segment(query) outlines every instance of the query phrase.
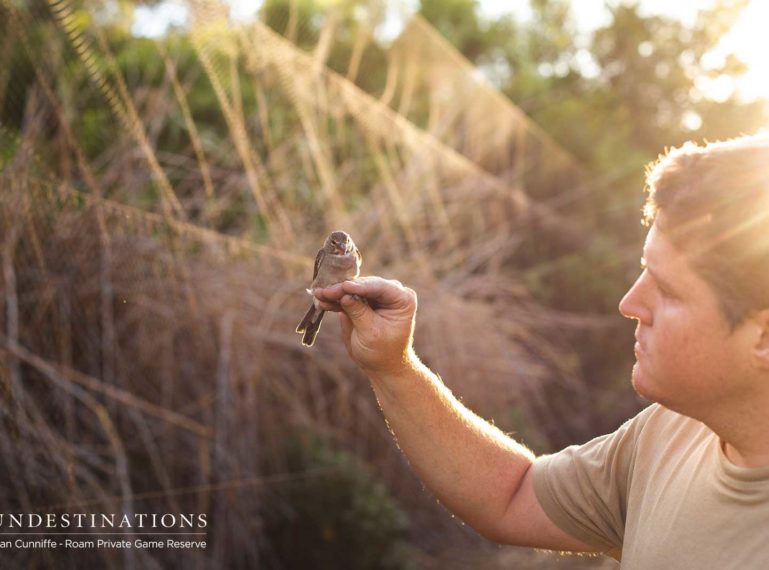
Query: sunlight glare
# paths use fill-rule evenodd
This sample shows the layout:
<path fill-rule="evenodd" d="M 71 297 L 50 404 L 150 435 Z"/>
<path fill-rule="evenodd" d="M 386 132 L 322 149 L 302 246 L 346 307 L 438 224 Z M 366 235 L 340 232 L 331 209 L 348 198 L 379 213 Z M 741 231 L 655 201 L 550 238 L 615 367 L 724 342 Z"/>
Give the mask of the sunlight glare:
<path fill-rule="evenodd" d="M 761 98 L 769 99 L 769 44 L 769 37 L 766 26 L 769 21 L 769 3 L 764 0 L 753 0 L 745 9 L 734 28 L 724 37 L 721 46 L 726 52 L 733 52 L 747 65 L 747 71 L 743 77 L 738 80 L 739 91 L 746 99 Z"/>

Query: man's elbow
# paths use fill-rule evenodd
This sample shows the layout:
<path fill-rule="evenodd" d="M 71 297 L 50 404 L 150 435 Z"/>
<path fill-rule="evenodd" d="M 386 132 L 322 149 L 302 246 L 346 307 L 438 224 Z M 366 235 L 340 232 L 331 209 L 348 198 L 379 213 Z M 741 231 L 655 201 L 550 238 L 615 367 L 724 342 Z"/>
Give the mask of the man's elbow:
<path fill-rule="evenodd" d="M 519 524 L 525 525 L 525 516 L 521 516 L 519 505 L 523 503 L 522 491 L 533 462 L 529 462 L 519 470 L 518 476 L 511 481 L 510 485 L 503 495 L 498 507 L 488 510 L 492 514 L 472 527 L 482 536 L 494 543 L 514 545 L 522 545 L 520 541 L 516 539 L 515 527 Z"/>

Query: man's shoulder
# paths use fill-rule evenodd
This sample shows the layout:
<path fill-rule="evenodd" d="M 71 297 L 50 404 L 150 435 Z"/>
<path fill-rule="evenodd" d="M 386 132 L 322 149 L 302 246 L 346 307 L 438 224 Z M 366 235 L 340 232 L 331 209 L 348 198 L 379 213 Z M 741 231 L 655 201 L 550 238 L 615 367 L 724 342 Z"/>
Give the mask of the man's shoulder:
<path fill-rule="evenodd" d="M 655 462 L 661 459 L 682 454 L 697 454 L 712 435 L 712 431 L 699 421 L 670 409 L 658 403 L 652 403 L 627 421 L 614 432 L 605 436 L 605 448 L 619 453 L 626 458 L 630 478 L 639 463 L 644 466 L 650 461 Z"/>
<path fill-rule="evenodd" d="M 665 440 L 675 440 L 682 436 L 705 435 L 711 431 L 698 420 L 672 410 L 658 403 L 652 403 L 629 421 L 640 423 L 639 433 L 647 437 L 657 438 L 663 435 Z"/>
<path fill-rule="evenodd" d="M 702 465 L 701 459 L 708 450 L 714 436 L 713 432 L 700 421 L 669 409 L 659 404 L 652 404 L 636 417 L 643 425 L 639 427 L 635 438 L 631 476 L 634 482 L 641 484 L 653 482 L 660 477 L 667 479 L 670 475 L 669 470 L 685 472 L 684 466 L 691 464 Z"/>

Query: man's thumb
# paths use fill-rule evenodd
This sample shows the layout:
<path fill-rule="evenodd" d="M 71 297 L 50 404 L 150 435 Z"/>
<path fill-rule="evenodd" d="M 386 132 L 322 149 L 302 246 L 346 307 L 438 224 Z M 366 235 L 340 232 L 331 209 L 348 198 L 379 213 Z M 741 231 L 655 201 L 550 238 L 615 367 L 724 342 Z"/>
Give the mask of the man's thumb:
<path fill-rule="evenodd" d="M 363 320 L 367 318 L 371 309 L 366 302 L 356 295 L 344 295 L 340 300 L 340 304 L 345 312 L 352 321 L 354 326 L 362 324 Z"/>

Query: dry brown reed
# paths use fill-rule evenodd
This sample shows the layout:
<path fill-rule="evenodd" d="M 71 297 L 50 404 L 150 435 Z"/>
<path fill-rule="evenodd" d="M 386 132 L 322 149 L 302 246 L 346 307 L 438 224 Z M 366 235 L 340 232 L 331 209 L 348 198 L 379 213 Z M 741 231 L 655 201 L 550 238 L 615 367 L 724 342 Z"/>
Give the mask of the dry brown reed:
<path fill-rule="evenodd" d="M 0 125 L 0 139 L 9 157 L 0 172 L 0 238 L 3 270 L 0 282 L 0 371 L 2 375 L 0 504 L 5 512 L 209 512 L 208 550 L 162 553 L 146 550 L 56 555 L 57 567 L 82 567 L 85 562 L 125 568 L 254 568 L 264 564 L 263 520 L 271 497 L 285 480 L 327 476 L 324 472 L 289 472 L 280 453 L 287 436 L 302 430 L 317 433 L 358 456 L 410 510 L 416 524 L 412 539 L 432 553 L 451 536 L 471 536 L 432 506 L 395 447 L 366 381 L 345 355 L 335 319 L 329 317 L 313 350 L 303 348 L 293 330 L 306 305 L 312 255 L 329 229 L 348 229 L 364 253 L 364 272 L 399 278 L 419 291 L 420 305 L 416 342 L 419 354 L 469 406 L 509 430 L 513 408 L 543 426 L 563 426 L 543 397 L 549 382 L 567 385 L 577 405 L 587 397 L 559 328 L 607 326 L 602 318 L 561 316 L 537 306 L 505 265 L 532 224 L 548 226 L 556 238 L 574 239 L 580 228 L 532 200 L 529 184 L 573 177 L 574 164 L 509 104 L 468 79 L 466 67 L 452 64 L 451 74 L 429 75 L 423 48 L 454 62 L 457 56 L 417 19 L 393 48 L 389 84 L 379 99 L 353 84 L 367 65 L 362 49 L 371 38 L 370 27 L 360 31 L 344 76 L 324 66 L 333 39 L 332 26 L 324 29 L 314 52 L 303 52 L 290 41 L 300 25 L 290 18 L 283 37 L 258 21 L 246 27 L 230 24 L 224 6 L 214 1 L 190 2 L 194 71 L 204 77 L 225 129 L 217 130 L 194 114 L 189 85 L 167 44 L 156 47 L 166 73 L 157 85 L 125 78 L 102 29 L 82 25 L 67 0 L 49 0 L 48 44 L 41 49 L 31 40 L 37 17 L 4 2 L 13 33 L 34 68 L 17 136 Z M 116 127 L 109 144 L 94 155 L 78 124 L 94 97 L 110 110 Z M 434 107 L 424 128 L 409 119 L 410 99 L 447 90 L 457 105 Z M 2 567 L 50 564 L 50 553 L 2 553 Z M 172 121 L 186 134 L 183 150 L 162 150 L 158 136 Z M 60 76 L 56 64 L 66 45 L 73 50 L 85 73 Z M 495 104 L 492 117 L 468 102 L 482 92 Z M 0 100 L 13 90 L 15 78 L 0 74 Z M 538 145 L 555 160 L 533 160 L 526 150 Z M 249 82 L 257 108 L 244 106 L 243 82 Z M 530 432 L 533 442 L 547 446 L 547 429 Z M 423 554 L 424 567 L 437 567 L 438 556 Z M 488 138 L 489 128 L 499 126 L 502 113 L 506 130 Z"/>

